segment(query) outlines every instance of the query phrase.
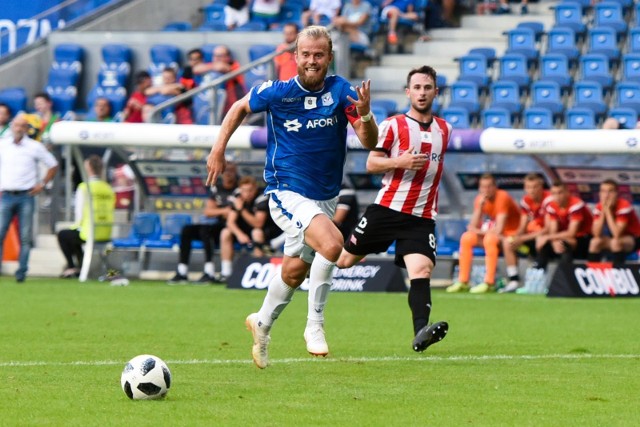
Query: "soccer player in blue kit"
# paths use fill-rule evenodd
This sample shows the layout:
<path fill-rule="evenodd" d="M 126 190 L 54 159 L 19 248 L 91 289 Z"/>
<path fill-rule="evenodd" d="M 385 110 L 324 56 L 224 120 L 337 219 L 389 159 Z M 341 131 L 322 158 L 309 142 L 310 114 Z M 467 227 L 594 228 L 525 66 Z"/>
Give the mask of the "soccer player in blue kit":
<path fill-rule="evenodd" d="M 246 325 L 253 335 L 252 357 L 259 369 L 268 366 L 269 333 L 274 322 L 290 301 L 296 288 L 300 286 L 309 272 L 308 319 L 304 334 L 308 353 L 318 356 L 326 356 L 329 351 L 324 332 L 324 309 L 330 289 L 334 267 L 344 244 L 341 233 L 332 221 L 341 185 L 346 154 L 347 123 L 351 123 L 362 145 L 369 150 L 377 145 L 378 130 L 370 110 L 370 81 L 363 82 L 361 87 L 353 88 L 347 80 L 336 75 L 327 76 L 328 67 L 333 59 L 331 38 L 325 27 L 311 25 L 298 34 L 294 54 L 299 75 L 287 81 L 269 81 L 251 90 L 249 94 L 235 103 L 223 121 L 216 143 L 212 147 L 207 163 L 208 172 L 207 185 L 214 182 L 225 169 L 226 162 L 224 154 L 229 139 L 249 113 L 267 111 L 268 137 L 264 176 L 267 185 L 265 192 L 270 195 L 270 212 L 275 222 L 286 233 L 286 239 L 281 274 L 272 277 L 261 310 L 246 317 Z"/>

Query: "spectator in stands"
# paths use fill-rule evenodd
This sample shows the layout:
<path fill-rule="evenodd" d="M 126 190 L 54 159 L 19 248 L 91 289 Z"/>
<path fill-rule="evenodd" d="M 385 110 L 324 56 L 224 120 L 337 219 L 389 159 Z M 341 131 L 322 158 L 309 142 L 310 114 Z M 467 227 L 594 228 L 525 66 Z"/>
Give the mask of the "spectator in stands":
<path fill-rule="evenodd" d="M 84 167 L 87 173 L 89 181 L 81 183 L 77 188 L 75 195 L 74 225 L 69 229 L 58 231 L 58 242 L 61 250 L 67 262 L 67 266 L 60 277 L 65 278 L 79 277 L 84 254 L 82 245 L 88 240 L 91 224 L 90 217 L 93 213 L 94 237 L 95 242 L 106 242 L 111 240 L 116 201 L 116 196 L 110 184 L 103 179 L 103 170 L 104 166 L 101 158 L 96 155 L 91 155 L 84 162 Z M 91 210 L 89 205 L 91 201 Z"/>
<path fill-rule="evenodd" d="M 145 91 L 144 94 L 148 97 L 155 95 L 162 95 L 170 97 L 173 97 L 185 92 L 186 90 L 182 83 L 178 81 L 175 69 L 171 67 L 166 67 L 162 72 L 162 84 L 148 87 Z M 181 124 L 192 124 L 193 122 L 191 112 L 191 101 L 186 101 L 180 103 L 175 106 L 176 123 Z"/>
<path fill-rule="evenodd" d="M 40 126 L 38 130 L 38 138 L 34 138 L 48 144 L 50 141 L 50 129 L 53 123 L 60 120 L 60 114 L 53 112 L 53 103 L 51 98 L 47 92 L 43 92 L 35 95 L 34 98 L 34 108 L 40 119 Z"/>
<path fill-rule="evenodd" d="M 93 108 L 94 110 L 95 118 L 92 119 L 92 121 L 105 122 L 109 122 L 113 121 L 111 113 L 111 106 L 110 102 L 107 98 L 99 97 L 94 102 Z"/>
<path fill-rule="evenodd" d="M 486 269 L 484 282 L 476 285 L 470 289 L 470 293 L 486 293 L 494 290 L 499 255 L 501 248 L 505 258 L 508 280 L 505 290 L 514 291 L 519 287 L 519 279 L 517 257 L 510 244 L 510 240 L 517 232 L 520 221 L 520 210 L 517 203 L 510 196 L 507 191 L 498 189 L 495 177 L 490 174 L 485 174 L 480 177 L 479 184 L 479 193 L 474 202 L 473 212 L 466 232 L 461 236 L 459 254 L 459 273 L 458 280 L 447 288 L 447 292 L 459 292 L 468 290 L 473 256 L 472 247 L 482 244 L 485 251 L 485 263 Z"/>
<path fill-rule="evenodd" d="M 246 176 L 240 179 L 238 186 L 238 194 L 233 200 L 230 211 L 227 218 L 226 226 L 222 231 L 220 236 L 221 258 L 221 279 L 223 282 L 232 274 L 232 270 L 234 251 L 234 243 L 238 243 L 250 250 L 253 251 L 256 244 L 254 230 L 261 228 L 265 225 L 265 215 L 257 216 L 256 203 L 259 194 L 257 182 L 252 176 Z M 264 241 L 258 243 L 264 244 Z"/>
<path fill-rule="evenodd" d="M 289 80 L 297 75 L 297 66 L 292 45 L 295 41 L 299 30 L 298 25 L 294 23 L 286 23 L 283 27 L 284 42 L 277 46 L 277 51 L 283 53 L 275 57 L 274 60 L 277 78 L 283 81 Z"/>
<path fill-rule="evenodd" d="M 343 184 L 339 194 L 335 213 L 333 217 L 333 221 L 340 231 L 345 241 L 355 227 L 359 219 L 359 205 L 357 195 L 355 190 Z"/>
<path fill-rule="evenodd" d="M 232 30 L 245 24 L 249 21 L 249 8 L 247 0 L 228 0 L 224 8 L 225 14 L 225 24 L 228 30 Z"/>
<path fill-rule="evenodd" d="M 199 64 L 193 67 L 194 74 L 201 75 L 213 72 L 220 75 L 235 71 L 240 68 L 240 64 L 234 59 L 230 50 L 226 45 L 218 45 L 214 48 L 212 62 Z M 227 113 L 233 103 L 243 97 L 246 92 L 245 84 L 243 75 L 240 75 L 228 80 L 225 87 L 226 91 L 226 99 L 223 111 L 223 117 Z"/>
<path fill-rule="evenodd" d="M 44 145 L 28 137 L 29 123 L 25 114 L 18 114 L 13 120 L 11 125 L 12 137 L 0 140 L 0 190 L 1 194 L 0 205 L 0 272 L 1 274 L 2 251 L 5 238 L 9 227 L 14 217 L 18 218 L 20 239 L 19 266 L 15 274 L 18 283 L 24 282 L 28 270 L 29 256 L 32 243 L 33 216 L 35 211 L 35 196 L 43 191 L 45 187 L 54 177 L 58 169 L 58 163 L 54 156 L 46 149 Z M 39 163 L 47 168 L 45 176 L 40 180 L 38 176 L 39 168 L 33 166 Z"/>
<path fill-rule="evenodd" d="M 546 209 L 545 232 L 536 238 L 536 245 L 537 255 L 534 267 L 545 271 L 551 258 L 559 256 L 562 262 L 571 263 L 574 258 L 586 258 L 588 253 L 593 217 L 585 202 L 578 197 L 571 194 L 566 184 L 557 181 L 552 184 L 551 191 L 552 199 Z"/>
<path fill-rule="evenodd" d="M 135 91 L 131 95 L 128 100 L 125 108 L 123 112 L 123 121 L 131 123 L 144 123 L 142 113 L 143 107 L 147 102 L 147 96 L 145 95 L 145 91 L 152 86 L 152 80 L 150 74 L 146 71 L 142 70 L 137 73 L 135 77 L 136 87 Z"/>
<path fill-rule="evenodd" d="M 499 0 L 499 7 L 495 10 L 494 14 L 510 14 L 513 12 L 512 11 L 509 5 L 509 0 Z M 521 15 L 526 15 L 529 13 L 528 6 L 528 0 L 522 0 L 520 1 L 521 7 Z"/>
<path fill-rule="evenodd" d="M 592 227 L 592 238 L 589 245 L 588 261 L 597 262 L 601 261 L 603 251 L 610 251 L 614 267 L 622 267 L 629 254 L 640 249 L 640 222 L 633 206 L 629 201 L 619 196 L 619 188 L 617 182 L 611 179 L 606 179 L 600 184 L 599 193 L 599 201 L 593 210 L 594 216 Z"/>
<path fill-rule="evenodd" d="M 602 129 L 615 129 L 613 130 L 621 129 L 625 129 L 625 128 L 617 119 L 612 117 L 609 117 L 603 122 Z M 640 129 L 640 120 L 638 120 L 635 125 L 635 129 Z M 629 129 L 631 128 L 626 128 Z"/>
<path fill-rule="evenodd" d="M 348 34 L 351 42 L 364 45 L 369 47 L 370 42 L 368 34 L 371 32 L 371 14 L 372 8 L 370 3 L 365 0 L 351 0 L 343 6 L 340 16 L 334 17 L 333 22 L 336 29 Z"/>
<path fill-rule="evenodd" d="M 252 19 L 264 22 L 268 28 L 276 24 L 278 19 L 281 7 L 284 4 L 284 0 L 254 0 L 251 5 L 251 11 Z"/>
<path fill-rule="evenodd" d="M 303 12 L 301 20 L 304 27 L 311 25 L 327 25 L 332 22 L 340 10 L 341 6 L 341 0 L 310 0 L 309 9 Z"/>
<path fill-rule="evenodd" d="M 547 204 L 551 202 L 552 199 L 550 191 L 544 189 L 544 179 L 539 173 L 530 173 L 525 176 L 524 181 L 524 195 L 520 201 L 520 207 L 521 211 L 520 220 L 520 224 L 516 234 L 509 238 L 509 244 L 512 250 L 526 254 L 535 255 L 535 241 L 536 237 L 544 232 L 546 209 Z"/>
<path fill-rule="evenodd" d="M 390 45 L 394 45 L 398 44 L 398 39 L 396 30 L 399 18 L 417 22 L 419 17 L 415 10 L 415 6 L 412 0 L 384 0 L 381 5 L 382 9 L 381 14 L 381 19 L 388 19 L 388 30 L 387 41 Z"/>
<path fill-rule="evenodd" d="M 181 77 L 180 78 L 180 82 L 186 90 L 190 90 L 199 85 L 201 80 L 201 75 L 194 74 L 193 69 L 196 66 L 204 62 L 204 54 L 202 50 L 198 48 L 190 50 L 187 54 L 188 65 L 183 68 Z"/>
<path fill-rule="evenodd" d="M 6 104 L 0 102 L 0 138 L 9 137 L 10 135 L 10 127 L 11 119 L 12 115 L 10 107 Z"/>
<path fill-rule="evenodd" d="M 220 247 L 220 233 L 225 226 L 228 215 L 232 208 L 233 199 L 237 196 L 238 183 L 237 166 L 229 161 L 227 168 L 216 185 L 212 186 L 204 210 L 203 215 L 206 219 L 198 223 L 189 224 L 183 227 L 180 238 L 180 255 L 175 276 L 167 282 L 171 284 L 188 283 L 188 269 L 193 241 L 197 240 L 202 242 L 205 256 L 203 275 L 195 282 L 199 284 L 217 283 L 218 277 L 215 271 L 215 266 L 213 261 L 214 247 Z"/>

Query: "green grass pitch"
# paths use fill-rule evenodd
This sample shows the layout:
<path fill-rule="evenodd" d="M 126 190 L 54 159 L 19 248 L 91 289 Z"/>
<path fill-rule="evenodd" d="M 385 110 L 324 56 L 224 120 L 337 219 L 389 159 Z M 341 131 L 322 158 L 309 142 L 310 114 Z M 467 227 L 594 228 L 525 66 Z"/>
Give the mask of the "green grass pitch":
<path fill-rule="evenodd" d="M 299 292 L 272 330 L 271 367 L 259 371 L 250 360 L 251 337 L 244 327 L 245 316 L 259 308 L 265 291 L 230 290 L 217 286 L 168 286 L 163 283 L 133 281 L 129 287 L 111 287 L 103 283 L 31 278 L 20 286 L 7 276 L 0 281 L 0 426 L 250 426 L 480 426 L 636 426 L 640 420 L 640 299 L 550 299 L 542 296 L 449 294 L 435 289 L 432 320 L 448 320 L 450 328 L 447 338 L 420 355 L 411 350 L 412 329 L 406 294 L 372 294 L 332 293 L 326 313 L 330 357 L 316 360 L 307 354 L 302 336 L 306 317 L 306 293 Z M 165 359 L 173 374 L 173 383 L 166 399 L 159 401 L 130 401 L 120 389 L 120 374 L 127 360 L 145 352 Z"/>

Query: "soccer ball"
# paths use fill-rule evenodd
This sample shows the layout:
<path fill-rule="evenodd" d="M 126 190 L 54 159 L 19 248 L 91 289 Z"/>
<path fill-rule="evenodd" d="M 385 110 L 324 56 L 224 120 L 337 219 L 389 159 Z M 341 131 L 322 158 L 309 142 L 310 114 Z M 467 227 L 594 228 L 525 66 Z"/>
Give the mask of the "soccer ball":
<path fill-rule="evenodd" d="M 130 360 L 125 366 L 121 376 L 121 385 L 124 392 L 130 399 L 137 400 L 159 399 L 164 397 L 167 393 L 171 384 L 171 372 L 165 363 L 158 357 L 151 355 L 139 355 Z"/>

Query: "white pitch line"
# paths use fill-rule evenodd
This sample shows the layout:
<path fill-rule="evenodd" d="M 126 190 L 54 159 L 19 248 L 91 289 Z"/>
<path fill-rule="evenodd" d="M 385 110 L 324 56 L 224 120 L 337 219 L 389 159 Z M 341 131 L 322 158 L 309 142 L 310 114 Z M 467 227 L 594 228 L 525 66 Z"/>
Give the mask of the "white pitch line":
<path fill-rule="evenodd" d="M 548 360 L 552 359 L 561 360 L 602 359 L 640 359 L 640 354 L 593 354 L 584 353 L 580 354 L 558 354 L 536 355 L 494 355 L 440 356 L 408 357 L 395 356 L 381 357 L 358 357 L 296 358 L 272 359 L 271 364 L 324 363 L 340 363 L 413 362 L 451 362 L 520 360 L 524 361 L 533 360 Z M 70 366 L 105 366 L 124 365 L 127 361 L 83 361 L 61 362 L 33 361 L 14 361 L 0 362 L 0 367 Z M 191 360 L 166 360 L 167 364 L 172 365 L 241 365 L 254 363 L 249 359 L 193 359 Z"/>

